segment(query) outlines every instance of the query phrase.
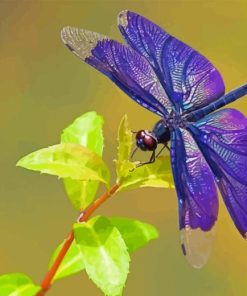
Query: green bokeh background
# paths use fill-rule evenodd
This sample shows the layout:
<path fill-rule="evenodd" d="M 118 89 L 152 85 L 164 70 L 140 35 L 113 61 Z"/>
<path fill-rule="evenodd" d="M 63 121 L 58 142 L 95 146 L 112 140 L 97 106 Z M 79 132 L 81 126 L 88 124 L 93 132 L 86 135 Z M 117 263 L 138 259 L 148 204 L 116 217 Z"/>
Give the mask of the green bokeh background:
<path fill-rule="evenodd" d="M 53 250 L 69 231 L 77 215 L 67 200 L 61 182 L 54 177 L 39 174 L 14 167 L 19 158 L 35 150 L 59 142 L 60 131 L 85 111 L 95 110 L 105 117 L 105 158 L 113 170 L 112 160 L 116 154 L 116 134 L 118 124 L 124 113 L 128 114 L 133 129 L 152 127 L 157 117 L 135 103 L 102 75 L 75 57 L 65 48 L 60 40 L 60 29 L 67 25 L 73 25 L 104 33 L 120 41 L 122 39 L 116 25 L 116 16 L 122 9 L 130 9 L 146 16 L 207 56 L 222 73 L 228 91 L 247 81 L 247 1 L 81 1 L 0 1 L 0 158 L 0 220 L 1 230 L 0 253 L 0 274 L 12 272 L 23 272 L 29 275 L 38 283 L 46 271 L 48 261 Z M 220 208 L 218 231 L 213 252 L 209 262 L 203 270 L 194 270 L 186 262 L 181 253 L 178 241 L 176 196 L 174 190 L 156 189 L 145 189 L 121 194 L 100 209 L 101 214 L 135 217 L 155 225 L 160 231 L 160 239 L 138 252 L 132 257 L 131 268 L 124 295 L 132 296 L 163 295 L 240 296 L 247 294 L 247 245 L 235 229 L 222 202 Z M 102 295 L 87 278 L 85 274 L 81 274 L 55 284 L 48 295 L 54 296 L 73 295 Z M 230 105 L 247 114 L 247 97 Z"/>

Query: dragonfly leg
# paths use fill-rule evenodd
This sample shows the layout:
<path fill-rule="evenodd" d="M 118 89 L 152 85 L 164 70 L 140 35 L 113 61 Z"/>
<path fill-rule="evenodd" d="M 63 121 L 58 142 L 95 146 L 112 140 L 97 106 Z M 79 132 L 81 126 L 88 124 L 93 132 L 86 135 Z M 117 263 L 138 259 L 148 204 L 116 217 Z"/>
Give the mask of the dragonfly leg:
<path fill-rule="evenodd" d="M 155 162 L 156 157 L 155 153 L 155 149 L 152 153 L 149 161 L 140 163 L 139 164 L 138 163 L 136 167 L 141 167 L 141 166 Z"/>
<path fill-rule="evenodd" d="M 132 152 L 130 157 L 129 160 L 131 160 L 138 149 L 137 145 Z"/>
<path fill-rule="evenodd" d="M 170 147 L 166 144 L 165 145 L 164 144 L 165 148 L 169 149 L 167 150 L 170 151 Z"/>
<path fill-rule="evenodd" d="M 170 152 L 170 149 L 168 145 L 167 144 L 163 146 L 160 151 L 156 154 L 156 150 L 155 149 L 152 153 L 149 161 L 141 163 L 140 163 L 135 167 L 138 167 L 148 164 L 154 163 L 156 159 L 166 147 Z"/>
<path fill-rule="evenodd" d="M 170 152 L 170 149 L 167 145 L 167 144 L 163 146 L 160 151 L 156 154 L 155 158 L 157 158 L 166 147 Z"/>

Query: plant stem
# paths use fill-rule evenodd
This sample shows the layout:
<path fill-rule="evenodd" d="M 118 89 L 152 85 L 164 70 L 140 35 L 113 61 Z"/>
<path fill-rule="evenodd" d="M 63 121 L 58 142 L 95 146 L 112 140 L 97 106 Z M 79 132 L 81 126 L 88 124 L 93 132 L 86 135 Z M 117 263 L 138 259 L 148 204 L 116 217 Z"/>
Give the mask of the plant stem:
<path fill-rule="evenodd" d="M 59 253 L 50 269 L 45 276 L 41 284 L 41 290 L 35 295 L 38 296 L 44 296 L 49 289 L 53 280 L 54 277 L 61 263 L 68 251 L 74 239 L 74 235 L 72 230 L 64 242 L 64 243 L 62 248 Z M 92 203 L 86 210 L 81 213 L 77 220 L 79 222 L 84 222 L 88 220 L 88 219 L 98 207 L 99 207 L 116 192 L 120 185 L 116 184 L 111 187 L 111 189 L 107 192 L 106 192 Z"/>

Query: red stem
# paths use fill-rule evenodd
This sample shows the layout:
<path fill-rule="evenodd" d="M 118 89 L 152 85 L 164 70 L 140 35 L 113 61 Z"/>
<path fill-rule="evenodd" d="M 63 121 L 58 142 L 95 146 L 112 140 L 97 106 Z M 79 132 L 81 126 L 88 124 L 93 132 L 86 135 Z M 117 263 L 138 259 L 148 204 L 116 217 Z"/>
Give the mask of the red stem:
<path fill-rule="evenodd" d="M 38 296 L 44 296 L 49 289 L 51 285 L 53 279 L 61 263 L 69 249 L 74 239 L 74 235 L 72 231 L 71 231 L 64 243 L 62 248 L 59 253 L 50 269 L 45 276 L 41 284 L 41 288 L 43 288 L 35 295 Z M 93 204 L 88 207 L 84 212 L 82 212 L 77 221 L 80 222 L 85 222 L 92 215 L 95 210 L 99 207 L 108 199 L 114 194 L 119 187 L 119 185 L 115 184 L 109 191 L 105 193 L 96 200 L 95 200 Z"/>

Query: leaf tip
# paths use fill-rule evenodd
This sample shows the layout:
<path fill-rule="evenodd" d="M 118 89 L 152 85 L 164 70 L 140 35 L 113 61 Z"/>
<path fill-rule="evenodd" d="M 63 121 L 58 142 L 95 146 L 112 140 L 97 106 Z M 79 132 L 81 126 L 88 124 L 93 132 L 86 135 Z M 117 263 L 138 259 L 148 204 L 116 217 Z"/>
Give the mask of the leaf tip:
<path fill-rule="evenodd" d="M 25 161 L 24 163 L 23 158 L 21 158 L 21 159 L 17 161 L 16 166 L 19 167 L 24 167 L 25 169 Z"/>

